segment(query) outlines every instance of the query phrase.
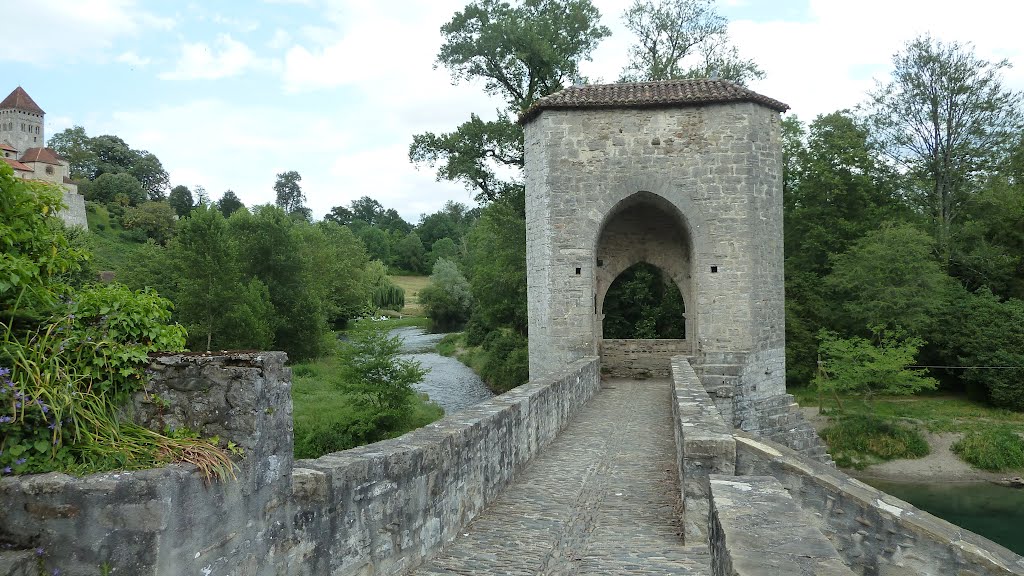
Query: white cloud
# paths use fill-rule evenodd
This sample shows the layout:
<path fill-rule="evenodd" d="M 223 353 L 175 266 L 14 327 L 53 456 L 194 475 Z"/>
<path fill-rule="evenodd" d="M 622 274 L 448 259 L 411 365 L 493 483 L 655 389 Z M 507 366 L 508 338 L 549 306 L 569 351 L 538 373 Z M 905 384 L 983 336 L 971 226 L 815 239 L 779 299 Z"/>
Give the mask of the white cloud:
<path fill-rule="evenodd" d="M 241 74 L 251 68 L 273 66 L 273 63 L 257 58 L 254 52 L 245 44 L 234 39 L 229 34 L 220 34 L 212 46 L 204 42 L 182 44 L 180 56 L 174 70 L 159 74 L 160 79 L 171 80 L 219 79 Z"/>
<path fill-rule="evenodd" d="M 124 63 L 132 67 L 140 68 L 144 68 L 151 62 L 151 58 L 144 58 L 140 56 L 133 51 L 126 51 L 119 55 L 115 60 L 118 62 Z"/>
<path fill-rule="evenodd" d="M 0 60 L 43 65 L 74 63 L 85 61 L 104 61 L 107 52 L 117 39 L 127 37 L 137 37 L 147 30 L 166 30 L 175 26 L 174 19 L 158 16 L 141 8 L 135 0 L 78 0 L 71 2 L 64 0 L 34 0 L 27 9 L 33 25 L 25 25 L 24 21 L 4 27 L 3 41 L 0 45 Z"/>

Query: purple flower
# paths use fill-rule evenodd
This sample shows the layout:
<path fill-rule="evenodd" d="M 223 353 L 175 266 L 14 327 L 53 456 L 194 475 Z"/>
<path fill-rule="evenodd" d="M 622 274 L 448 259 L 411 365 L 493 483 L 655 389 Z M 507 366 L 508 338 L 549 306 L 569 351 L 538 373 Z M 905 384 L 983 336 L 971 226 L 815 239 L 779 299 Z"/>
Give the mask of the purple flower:
<path fill-rule="evenodd" d="M 0 368 L 0 377 L 4 377 L 8 376 L 11 372 L 9 368 Z"/>
<path fill-rule="evenodd" d="M 3 468 L 3 473 L 7 474 L 11 474 L 12 472 L 12 470 L 10 466 L 7 466 Z"/>
<path fill-rule="evenodd" d="M 23 464 L 27 461 L 25 458 L 20 458 L 15 461 L 15 465 L 17 465 L 19 466 Z"/>
<path fill-rule="evenodd" d="M 2 424 L 9 423 L 13 421 L 13 417 L 9 416 L 0 416 L 0 424 Z"/>
<path fill-rule="evenodd" d="M 35 549 L 35 552 L 37 556 L 43 556 L 44 552 L 44 549 L 41 547 L 39 547 Z"/>

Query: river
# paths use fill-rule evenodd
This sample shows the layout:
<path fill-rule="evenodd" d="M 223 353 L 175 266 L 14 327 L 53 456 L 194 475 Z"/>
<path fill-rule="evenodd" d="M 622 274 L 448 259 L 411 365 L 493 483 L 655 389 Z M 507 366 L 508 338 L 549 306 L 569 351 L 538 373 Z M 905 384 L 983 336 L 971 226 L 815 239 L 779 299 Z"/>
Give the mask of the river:
<path fill-rule="evenodd" d="M 867 483 L 930 513 L 985 537 L 1004 546 L 1024 556 L 1024 489 L 1009 488 L 987 483 L 964 483 L 930 484 L 888 482 L 871 479 L 862 479 Z"/>
<path fill-rule="evenodd" d="M 402 358 L 418 361 L 428 372 L 421 383 L 415 385 L 416 390 L 425 393 L 449 414 L 494 396 L 481 379 L 470 369 L 456 359 L 440 355 L 435 352 L 435 347 L 444 335 L 428 333 L 422 329 L 413 327 L 394 329 L 390 334 L 402 338 Z"/>

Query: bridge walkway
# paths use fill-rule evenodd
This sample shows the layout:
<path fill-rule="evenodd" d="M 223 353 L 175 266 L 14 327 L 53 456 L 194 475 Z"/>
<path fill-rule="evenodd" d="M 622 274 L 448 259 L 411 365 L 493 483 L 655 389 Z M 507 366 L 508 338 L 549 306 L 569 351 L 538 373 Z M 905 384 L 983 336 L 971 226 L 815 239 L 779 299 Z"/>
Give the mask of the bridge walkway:
<path fill-rule="evenodd" d="M 706 545 L 684 547 L 672 425 L 670 383 L 666 380 L 633 380 L 615 379 L 605 382 L 603 388 L 548 448 L 479 516 L 466 527 L 461 535 L 411 574 L 422 576 L 444 574 L 559 575 L 582 574 L 653 574 L 710 575 L 710 557 Z"/>

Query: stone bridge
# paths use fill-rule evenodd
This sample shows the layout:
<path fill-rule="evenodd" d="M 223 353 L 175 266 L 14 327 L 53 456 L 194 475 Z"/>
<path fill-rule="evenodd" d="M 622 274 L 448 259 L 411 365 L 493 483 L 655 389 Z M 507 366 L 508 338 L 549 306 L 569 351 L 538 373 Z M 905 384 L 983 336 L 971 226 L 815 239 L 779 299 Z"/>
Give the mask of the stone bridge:
<path fill-rule="evenodd" d="M 289 369 L 281 352 L 166 356 L 155 360 L 149 392 L 167 401 L 156 407 L 148 394 L 135 397 L 133 413 L 140 423 L 159 430 L 168 423 L 234 442 L 244 450 L 236 480 L 206 486 L 196 469 L 184 466 L 74 478 L 58 473 L 0 479 L 0 575 L 37 576 L 41 573 L 210 576 L 462 574 L 945 575 L 1024 575 L 1024 558 L 838 472 L 784 387 L 785 361 L 779 115 L 786 105 L 727 82 L 703 80 L 574 87 L 542 100 L 525 114 L 530 383 L 395 439 L 306 461 L 293 459 Z M 603 339 L 603 300 L 616 276 L 641 261 L 660 267 L 680 290 L 685 310 L 686 339 L 665 341 Z"/>
<path fill-rule="evenodd" d="M 236 480 L 206 485 L 194 467 L 178 466 L 135 472 L 115 472 L 75 478 L 58 473 L 0 478 L 0 574 L 39 576 L 36 548 L 45 550 L 45 574 L 95 576 L 104 565 L 114 574 L 219 576 L 425 574 L 639 574 L 778 575 L 782 574 L 987 575 L 1024 574 L 1024 558 L 844 475 L 825 461 L 791 405 L 778 404 L 757 432 L 741 431 L 726 423 L 686 356 L 673 359 L 670 379 L 601 379 L 597 357 L 582 358 L 564 369 L 395 439 L 310 460 L 292 460 L 289 375 L 281 352 L 219 356 L 170 356 L 156 359 L 150 390 L 171 403 L 157 409 L 140 395 L 135 408 L 143 423 L 155 426 L 171 421 L 234 441 L 245 449 Z M 771 438 L 806 444 L 803 454 Z"/>

